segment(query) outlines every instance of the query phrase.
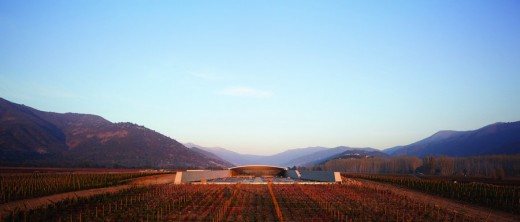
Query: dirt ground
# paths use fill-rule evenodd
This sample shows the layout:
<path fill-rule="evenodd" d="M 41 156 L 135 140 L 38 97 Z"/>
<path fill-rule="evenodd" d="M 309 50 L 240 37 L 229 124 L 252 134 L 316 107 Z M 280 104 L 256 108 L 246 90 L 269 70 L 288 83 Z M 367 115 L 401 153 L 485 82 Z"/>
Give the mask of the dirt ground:
<path fill-rule="evenodd" d="M 464 203 L 440 197 L 427 194 L 424 193 L 387 184 L 370 181 L 366 180 L 356 179 L 349 179 L 354 185 L 358 185 L 375 187 L 381 189 L 388 189 L 398 194 L 403 195 L 420 202 L 425 203 L 431 203 L 441 207 L 453 210 L 460 213 L 464 213 L 466 215 L 478 218 L 481 218 L 481 221 L 487 221 L 508 222 L 506 221 L 516 222 L 520 221 L 520 216 L 518 215 L 508 213 L 491 209 Z M 355 181 L 359 183 L 353 182 Z"/>
<path fill-rule="evenodd" d="M 0 205 L 0 212 L 3 216 L 15 209 L 35 209 L 40 207 L 45 206 L 54 202 L 58 202 L 64 200 L 68 198 L 85 197 L 102 194 L 109 193 L 114 193 L 133 186 L 145 186 L 159 184 L 166 184 L 173 183 L 175 179 L 175 174 L 163 174 L 159 175 L 149 176 L 137 178 L 130 180 L 128 184 L 110 187 L 85 190 L 64 193 L 48 196 L 30 199 L 15 201 L 7 203 Z"/>

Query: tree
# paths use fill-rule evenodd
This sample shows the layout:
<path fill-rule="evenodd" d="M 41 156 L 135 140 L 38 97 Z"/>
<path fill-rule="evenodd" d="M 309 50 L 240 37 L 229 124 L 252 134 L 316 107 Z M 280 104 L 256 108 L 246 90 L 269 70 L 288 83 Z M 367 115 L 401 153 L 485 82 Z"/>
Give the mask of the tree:
<path fill-rule="evenodd" d="M 504 178 L 505 174 L 504 169 L 502 167 L 498 167 L 500 168 L 497 168 L 497 170 L 496 174 L 498 179 L 501 180 Z"/>
<path fill-rule="evenodd" d="M 435 157 L 431 156 L 425 156 L 423 159 L 423 164 L 425 172 L 425 173 L 430 174 L 435 174 L 436 165 L 436 161 Z"/>

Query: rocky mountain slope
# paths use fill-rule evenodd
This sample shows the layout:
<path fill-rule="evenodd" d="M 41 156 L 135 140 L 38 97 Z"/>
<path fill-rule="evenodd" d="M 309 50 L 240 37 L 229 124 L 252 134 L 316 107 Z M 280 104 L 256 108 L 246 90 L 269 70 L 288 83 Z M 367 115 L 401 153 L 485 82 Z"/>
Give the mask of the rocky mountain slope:
<path fill-rule="evenodd" d="M 86 114 L 44 112 L 0 98 L 0 165 L 37 166 L 80 167 L 131 167 L 178 168 L 216 168 L 233 166 L 227 162 L 190 150 L 175 140 L 142 126 L 131 123 L 113 123 L 99 116 Z"/>
<path fill-rule="evenodd" d="M 384 150 L 384 152 L 393 156 L 400 156 L 404 155 L 421 156 L 429 155 L 442 156 L 474 156 L 483 155 L 506 154 L 516 154 L 520 153 L 520 121 L 516 122 L 504 123 L 497 123 L 486 126 L 476 130 L 468 131 L 440 131 L 429 137 L 409 145 L 396 147 Z"/>

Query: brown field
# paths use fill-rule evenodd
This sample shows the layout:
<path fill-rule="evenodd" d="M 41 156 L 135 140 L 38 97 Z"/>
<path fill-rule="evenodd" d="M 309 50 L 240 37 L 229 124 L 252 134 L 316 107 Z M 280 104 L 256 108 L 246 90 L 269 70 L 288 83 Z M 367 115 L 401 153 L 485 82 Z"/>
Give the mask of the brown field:
<path fill-rule="evenodd" d="M 484 207 L 409 189 L 389 183 L 385 183 L 347 177 L 343 177 L 343 184 L 245 184 L 204 184 L 172 185 L 176 174 L 162 174 L 138 177 L 128 180 L 122 185 L 60 193 L 41 197 L 12 201 L 0 205 L 1 221 L 174 221 L 520 221 L 520 213 L 510 212 Z M 82 169 L 74 172 L 93 173 L 100 176 L 105 175 L 102 170 L 92 170 Z M 66 172 L 67 169 L 54 170 L 49 175 Z M 124 170 L 115 174 L 127 174 L 133 172 Z"/>
<path fill-rule="evenodd" d="M 438 176 L 424 175 L 420 175 L 419 178 L 424 179 L 431 180 L 452 181 L 450 182 L 455 181 L 462 183 L 481 183 L 497 185 L 514 186 L 520 186 L 520 178 L 516 177 L 507 177 L 503 179 L 499 179 L 486 177 L 473 177 L 467 176 L 469 177 L 459 176 Z"/>
<path fill-rule="evenodd" d="M 28 167 L 0 167 L 0 174 L 15 173 L 107 173 L 111 172 L 115 173 L 132 172 L 154 171 L 156 170 L 144 169 L 115 169 L 93 168 L 54 168 L 48 167 L 50 168 Z"/>
<path fill-rule="evenodd" d="M 96 169 L 92 171 L 87 171 L 83 169 L 66 169 L 46 168 L 42 169 L 26 168 L 13 168 L 7 173 L 0 173 L 0 204 L 21 200 L 47 196 L 62 193 L 121 185 L 129 183 L 131 179 L 146 176 L 162 174 L 162 172 L 150 171 L 117 171 L 107 170 L 103 171 Z"/>

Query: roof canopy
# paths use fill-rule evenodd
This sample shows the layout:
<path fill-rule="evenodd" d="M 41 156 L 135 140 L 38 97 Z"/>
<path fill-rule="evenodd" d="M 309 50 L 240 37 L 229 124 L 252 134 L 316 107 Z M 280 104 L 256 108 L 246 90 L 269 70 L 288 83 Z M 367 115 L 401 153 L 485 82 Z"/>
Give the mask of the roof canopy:
<path fill-rule="evenodd" d="M 243 175 L 252 176 L 283 176 L 283 175 L 286 170 L 286 168 L 276 166 L 264 165 L 246 165 L 244 166 L 239 166 L 228 169 L 232 172 L 233 177 L 234 176 L 239 176 Z"/>
<path fill-rule="evenodd" d="M 229 169 L 229 170 L 240 169 L 272 169 L 287 170 L 287 169 L 282 167 L 269 165 L 244 165 L 242 166 L 238 166 L 230 168 Z"/>

